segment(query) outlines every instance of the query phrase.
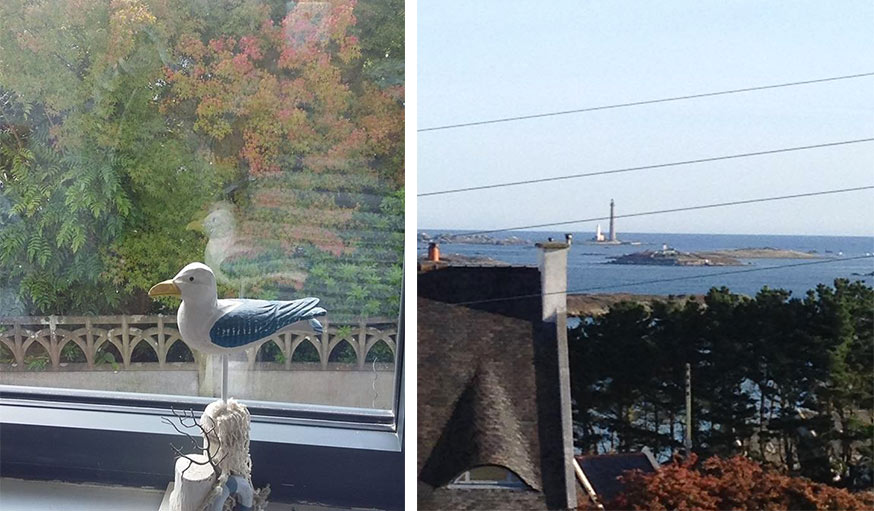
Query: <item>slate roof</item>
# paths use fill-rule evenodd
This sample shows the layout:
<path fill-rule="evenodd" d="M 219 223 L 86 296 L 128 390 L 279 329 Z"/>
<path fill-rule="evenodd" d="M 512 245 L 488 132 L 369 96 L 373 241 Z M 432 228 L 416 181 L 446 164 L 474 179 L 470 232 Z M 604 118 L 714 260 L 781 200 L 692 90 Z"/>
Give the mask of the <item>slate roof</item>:
<path fill-rule="evenodd" d="M 525 265 L 509 263 L 487 257 L 475 256 L 467 256 L 459 254 L 450 254 L 442 253 L 439 261 L 432 261 L 423 256 L 418 259 L 417 264 L 417 268 L 420 272 L 449 267 L 498 267 L 521 268 L 533 268 L 529 265 Z"/>
<path fill-rule="evenodd" d="M 417 462 L 419 509 L 479 509 L 493 507 L 497 501 L 502 509 L 537 509 L 554 508 L 564 492 L 556 342 L 554 331 L 540 321 L 540 271 L 535 267 L 428 267 L 418 278 L 418 396 Z M 501 465 L 514 472 L 528 486 L 528 490 L 452 490 L 444 487 L 457 476 L 476 465 Z M 520 300 L 496 301 L 492 298 L 526 295 Z"/>

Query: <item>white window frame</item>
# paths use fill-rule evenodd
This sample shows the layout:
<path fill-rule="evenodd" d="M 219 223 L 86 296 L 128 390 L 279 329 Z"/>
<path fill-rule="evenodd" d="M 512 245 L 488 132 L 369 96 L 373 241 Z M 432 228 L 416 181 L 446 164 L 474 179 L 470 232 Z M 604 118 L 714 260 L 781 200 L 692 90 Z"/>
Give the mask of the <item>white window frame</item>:
<path fill-rule="evenodd" d="M 467 470 L 463 472 L 447 485 L 447 488 L 454 489 L 490 489 L 513 490 L 525 490 L 529 489 L 528 485 L 516 474 L 507 467 L 500 465 L 481 465 Z M 505 478 L 499 481 L 481 480 L 470 480 L 470 471 L 482 467 L 494 467 L 502 469 L 505 473 Z"/>

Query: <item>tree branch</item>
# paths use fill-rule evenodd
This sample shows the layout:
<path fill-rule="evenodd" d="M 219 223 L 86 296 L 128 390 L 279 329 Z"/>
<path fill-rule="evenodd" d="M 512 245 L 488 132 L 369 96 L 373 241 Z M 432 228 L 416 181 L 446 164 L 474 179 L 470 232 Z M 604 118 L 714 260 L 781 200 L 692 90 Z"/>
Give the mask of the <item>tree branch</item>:
<path fill-rule="evenodd" d="M 193 448 L 205 451 L 206 461 L 197 461 L 182 452 L 181 449 L 171 443 L 170 447 L 178 456 L 189 460 L 189 465 L 183 470 L 182 475 L 190 468 L 192 464 L 202 466 L 209 464 L 217 476 L 221 475 L 220 465 L 228 455 L 227 451 L 217 462 L 214 458 L 212 452 L 212 441 L 211 436 L 215 431 L 216 425 L 207 430 L 194 415 L 193 410 L 189 409 L 187 415 L 185 412 L 179 413 L 171 407 L 171 412 L 178 421 L 181 426 L 186 429 L 199 429 L 204 440 L 205 445 L 200 444 L 196 441 L 196 437 L 181 429 L 168 417 L 162 417 L 162 422 L 171 425 L 178 433 L 187 437 L 192 444 Z M 216 436 L 218 443 L 216 453 L 222 448 L 221 439 Z M 186 424 L 187 419 L 191 421 L 191 425 Z"/>

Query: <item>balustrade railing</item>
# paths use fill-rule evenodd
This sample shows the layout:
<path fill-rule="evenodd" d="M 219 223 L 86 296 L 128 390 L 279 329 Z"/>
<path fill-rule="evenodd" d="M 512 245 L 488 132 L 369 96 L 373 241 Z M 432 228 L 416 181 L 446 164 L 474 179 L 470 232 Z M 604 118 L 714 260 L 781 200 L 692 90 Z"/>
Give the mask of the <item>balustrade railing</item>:
<path fill-rule="evenodd" d="M 176 343 L 182 343 L 192 354 L 196 361 L 201 356 L 184 342 L 177 329 L 175 316 L 153 315 L 120 315 L 116 316 L 42 316 L 0 317 L 0 343 L 8 349 L 12 360 L 0 365 L 0 370 L 63 370 L 62 352 L 71 342 L 84 353 L 85 362 L 80 364 L 92 370 L 105 366 L 99 354 L 107 343 L 116 349 L 121 359 L 112 364 L 113 369 L 132 369 L 134 350 L 143 343 L 154 352 L 157 362 L 133 364 L 137 368 L 149 367 L 160 369 L 179 364 L 168 362 L 167 355 Z M 281 362 L 273 365 L 287 370 L 294 369 L 293 361 L 295 354 L 306 343 L 311 344 L 318 356 L 318 363 L 309 364 L 310 368 L 328 369 L 332 353 L 345 342 L 355 351 L 355 361 L 345 365 L 364 370 L 370 352 L 383 342 L 390 352 L 393 361 L 396 350 L 397 328 L 391 321 L 377 318 L 355 324 L 345 323 L 332 324 L 327 320 L 322 321 L 325 330 L 321 335 L 304 326 L 285 329 L 249 347 L 246 351 L 249 370 L 256 367 L 258 351 L 269 342 L 275 343 L 282 356 L 274 358 Z M 35 342 L 42 346 L 49 357 L 45 364 L 27 364 L 28 351 Z"/>

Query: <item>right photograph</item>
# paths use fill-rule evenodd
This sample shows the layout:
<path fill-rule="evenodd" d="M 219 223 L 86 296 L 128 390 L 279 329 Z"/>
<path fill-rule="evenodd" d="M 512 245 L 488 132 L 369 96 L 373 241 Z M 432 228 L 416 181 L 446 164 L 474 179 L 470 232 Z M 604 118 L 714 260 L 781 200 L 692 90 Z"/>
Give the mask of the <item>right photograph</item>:
<path fill-rule="evenodd" d="M 447 2 L 418 4 L 417 33 L 417 503 L 420 510 L 874 509 L 874 120 L 873 5 L 869 2 L 766 4 L 746 1 L 705 5 L 698 2 Z"/>

